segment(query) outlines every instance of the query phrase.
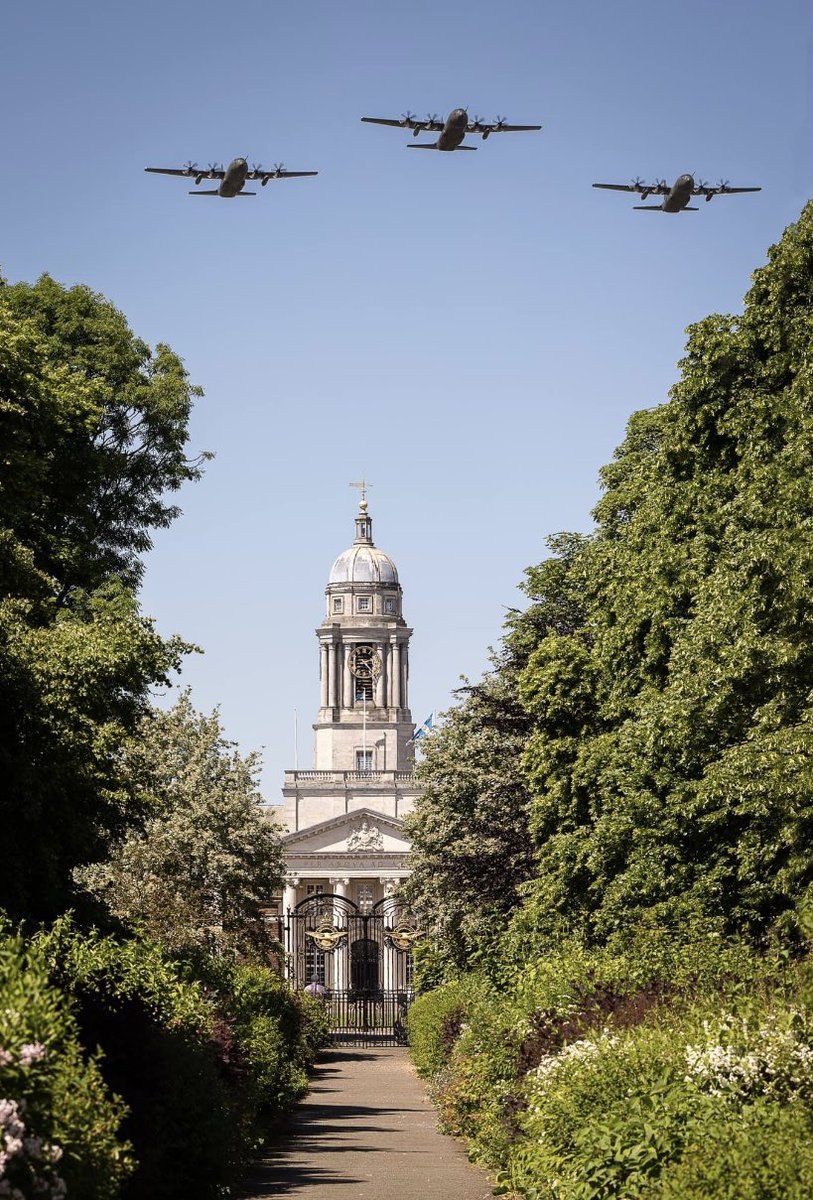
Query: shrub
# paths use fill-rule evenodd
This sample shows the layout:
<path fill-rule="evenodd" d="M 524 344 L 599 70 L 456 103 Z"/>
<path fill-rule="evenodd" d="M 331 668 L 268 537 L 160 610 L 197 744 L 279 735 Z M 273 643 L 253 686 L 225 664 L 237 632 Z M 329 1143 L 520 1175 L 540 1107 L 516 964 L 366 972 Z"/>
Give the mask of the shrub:
<path fill-rule="evenodd" d="M 412 1058 L 420 1075 L 427 1078 L 434 1076 L 446 1066 L 455 1042 L 466 1019 L 475 990 L 471 977 L 463 977 L 443 984 L 436 989 L 418 996 L 408 1010 L 407 1022 Z"/>
<path fill-rule="evenodd" d="M 66 1194 L 85 1200 L 114 1200 L 133 1166 L 129 1145 L 117 1137 L 126 1110 L 118 1097 L 112 1097 L 105 1084 L 98 1056 L 85 1057 L 80 1044 L 77 1025 L 65 994 L 52 982 L 43 948 L 0 928 L 0 1195 L 61 1197 Z"/>
<path fill-rule="evenodd" d="M 122 1193 L 129 1200 L 184 1200 L 191 1195 L 202 1198 L 224 1196 L 237 1176 L 247 1141 L 229 1049 L 229 1040 L 217 1023 L 215 1008 L 198 983 L 182 978 L 178 968 L 154 945 L 75 932 L 66 920 L 36 939 L 49 956 L 53 970 L 73 999 L 83 1044 L 102 1049 L 102 1070 L 109 1085 L 122 1096 L 130 1111 L 122 1129 L 133 1145 L 138 1166 Z"/>
<path fill-rule="evenodd" d="M 256 964 L 244 964 L 228 968 L 220 965 L 218 1005 L 229 1015 L 235 1043 L 249 1069 L 253 1108 L 261 1115 L 267 1116 L 288 1109 L 307 1090 L 307 1072 L 317 1051 L 327 1041 L 327 1011 L 320 1000 L 293 991 L 275 970 Z"/>

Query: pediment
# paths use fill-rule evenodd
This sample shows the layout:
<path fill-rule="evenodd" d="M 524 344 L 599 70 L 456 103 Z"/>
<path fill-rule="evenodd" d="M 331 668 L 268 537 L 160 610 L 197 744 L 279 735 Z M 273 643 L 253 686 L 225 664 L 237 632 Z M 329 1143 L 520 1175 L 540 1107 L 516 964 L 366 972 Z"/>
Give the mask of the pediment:
<path fill-rule="evenodd" d="M 411 846 L 403 831 L 403 822 L 397 818 L 386 816 L 368 808 L 362 808 L 321 822 L 317 824 L 286 835 L 282 840 L 288 854 L 315 854 L 356 856 L 363 858 L 384 853 L 406 854 Z"/>

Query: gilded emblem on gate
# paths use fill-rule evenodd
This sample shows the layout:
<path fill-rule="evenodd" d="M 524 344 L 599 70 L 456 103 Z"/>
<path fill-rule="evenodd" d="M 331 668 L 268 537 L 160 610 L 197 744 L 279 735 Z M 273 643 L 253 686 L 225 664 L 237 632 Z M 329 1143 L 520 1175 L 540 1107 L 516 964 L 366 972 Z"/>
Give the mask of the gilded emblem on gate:
<path fill-rule="evenodd" d="M 395 948 L 402 951 L 411 950 L 415 941 L 423 934 L 412 925 L 403 922 L 398 925 L 388 932 L 388 939 Z"/>
<path fill-rule="evenodd" d="M 347 935 L 345 931 L 334 926 L 329 918 L 324 918 L 314 930 L 306 930 L 305 935 L 313 940 L 318 948 L 323 951 L 332 951 L 336 949 Z"/>

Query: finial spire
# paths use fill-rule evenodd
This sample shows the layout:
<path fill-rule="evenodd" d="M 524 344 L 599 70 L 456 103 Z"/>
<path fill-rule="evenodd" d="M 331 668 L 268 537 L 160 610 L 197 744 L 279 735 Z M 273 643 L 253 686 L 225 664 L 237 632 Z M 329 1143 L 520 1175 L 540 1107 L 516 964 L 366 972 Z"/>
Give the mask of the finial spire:
<path fill-rule="evenodd" d="M 352 482 L 349 486 L 361 489 L 361 497 L 359 503 L 359 512 L 355 519 L 356 527 L 356 544 L 360 543 L 372 545 L 372 523 L 368 511 L 368 506 L 366 496 L 367 492 L 373 485 L 364 479 L 358 482 Z"/>
<path fill-rule="evenodd" d="M 365 480 L 363 479 L 358 482 L 351 482 L 349 486 L 361 489 L 361 498 L 359 504 L 360 510 L 366 511 L 367 507 L 367 503 L 366 496 L 367 492 L 373 485 Z"/>

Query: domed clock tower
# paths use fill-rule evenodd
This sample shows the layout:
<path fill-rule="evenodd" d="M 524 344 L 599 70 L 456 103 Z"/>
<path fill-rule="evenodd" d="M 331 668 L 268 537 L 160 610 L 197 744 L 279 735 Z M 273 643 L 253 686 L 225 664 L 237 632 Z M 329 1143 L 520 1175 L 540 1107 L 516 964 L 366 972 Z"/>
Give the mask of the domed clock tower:
<path fill-rule="evenodd" d="M 409 847 L 402 830 L 402 818 L 412 809 L 418 790 L 414 775 L 413 724 L 409 706 L 409 643 L 412 632 L 402 616 L 402 591 L 394 561 L 374 543 L 365 489 L 355 521 L 355 540 L 333 563 L 326 588 L 324 618 L 318 629 L 320 695 L 315 730 L 314 769 L 286 771 L 283 786 L 287 883 L 282 909 L 293 908 L 298 901 L 321 892 L 347 897 L 363 909 L 385 898 L 408 873 L 406 858 Z"/>

